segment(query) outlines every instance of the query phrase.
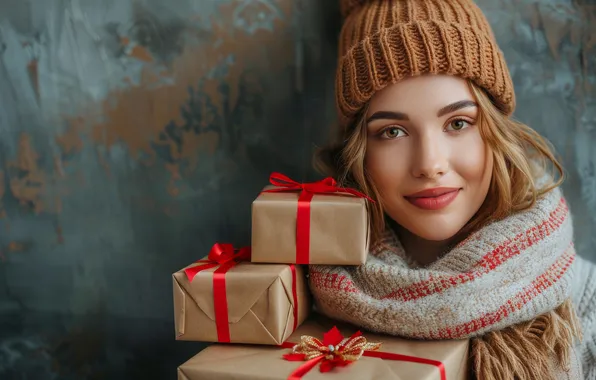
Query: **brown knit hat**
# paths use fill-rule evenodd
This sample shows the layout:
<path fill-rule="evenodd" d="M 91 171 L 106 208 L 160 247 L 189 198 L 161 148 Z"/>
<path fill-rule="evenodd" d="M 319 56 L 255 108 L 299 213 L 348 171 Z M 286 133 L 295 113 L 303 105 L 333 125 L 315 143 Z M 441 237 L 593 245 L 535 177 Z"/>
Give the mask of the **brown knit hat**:
<path fill-rule="evenodd" d="M 497 44 L 493 33 L 483 13 L 472 0 L 340 0 L 342 14 L 345 18 L 339 42 L 339 60 L 336 78 L 336 95 L 341 125 L 346 126 L 375 92 L 406 77 L 424 74 L 448 74 L 471 80 L 486 91 L 496 106 L 505 114 L 511 115 L 515 107 L 515 97 L 512 81 L 502 53 Z"/>

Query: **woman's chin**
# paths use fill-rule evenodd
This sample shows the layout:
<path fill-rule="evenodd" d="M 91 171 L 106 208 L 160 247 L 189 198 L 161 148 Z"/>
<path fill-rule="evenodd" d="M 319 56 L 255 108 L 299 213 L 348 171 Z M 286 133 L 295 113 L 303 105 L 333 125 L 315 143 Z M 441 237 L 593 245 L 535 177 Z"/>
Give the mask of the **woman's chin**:
<path fill-rule="evenodd" d="M 413 212 L 405 212 L 395 213 L 395 219 L 391 214 L 387 213 L 395 223 L 402 228 L 421 239 L 429 241 L 439 242 L 452 240 L 461 230 L 470 219 L 464 216 L 459 212 L 454 210 L 441 213 L 435 213 L 431 215 Z"/>
<path fill-rule="evenodd" d="M 441 242 L 450 240 L 454 238 L 463 226 L 459 227 L 459 226 L 434 224 L 427 224 L 429 225 L 413 226 L 401 225 L 405 228 L 411 233 L 422 239 L 429 241 Z"/>

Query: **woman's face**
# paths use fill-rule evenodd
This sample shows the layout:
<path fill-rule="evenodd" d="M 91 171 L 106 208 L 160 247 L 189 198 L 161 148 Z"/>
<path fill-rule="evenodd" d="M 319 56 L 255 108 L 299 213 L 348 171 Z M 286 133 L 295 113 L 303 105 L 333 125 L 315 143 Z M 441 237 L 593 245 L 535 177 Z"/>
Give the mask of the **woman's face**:
<path fill-rule="evenodd" d="M 441 241 L 452 238 L 477 212 L 486 198 L 490 184 L 493 165 L 493 158 L 481 137 L 477 124 L 478 108 L 466 81 L 457 77 L 428 75 L 409 78 L 387 87 L 375 94 L 370 103 L 367 115 L 367 144 L 365 160 L 366 170 L 379 191 L 385 212 L 398 224 L 412 233 L 426 240 Z"/>

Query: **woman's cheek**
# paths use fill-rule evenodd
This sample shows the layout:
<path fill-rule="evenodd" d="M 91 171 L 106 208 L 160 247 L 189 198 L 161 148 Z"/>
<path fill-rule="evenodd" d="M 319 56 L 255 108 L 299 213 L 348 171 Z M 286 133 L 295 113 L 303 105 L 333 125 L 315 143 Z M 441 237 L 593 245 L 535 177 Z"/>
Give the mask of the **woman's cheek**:
<path fill-rule="evenodd" d="M 487 167 L 487 152 L 486 145 L 477 130 L 470 130 L 468 135 L 456 141 L 452 146 L 451 163 L 451 168 L 470 185 L 480 186 L 485 179 L 486 175 L 486 171 L 491 169 Z"/>
<path fill-rule="evenodd" d="M 383 194 L 391 193 L 395 193 L 401 182 L 405 180 L 407 173 L 408 150 L 405 144 L 400 144 L 396 141 L 383 141 L 383 142 L 372 144 L 367 148 L 367 152 L 365 160 L 365 167 L 377 189 Z"/>

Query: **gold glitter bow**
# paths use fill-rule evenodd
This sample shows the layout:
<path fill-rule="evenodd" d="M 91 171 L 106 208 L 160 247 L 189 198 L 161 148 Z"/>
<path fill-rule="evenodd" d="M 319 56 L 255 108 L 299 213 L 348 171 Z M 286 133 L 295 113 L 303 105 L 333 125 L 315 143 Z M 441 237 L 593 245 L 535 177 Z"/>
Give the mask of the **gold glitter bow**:
<path fill-rule="evenodd" d="M 348 338 L 344 338 L 337 328 L 333 327 L 332 329 L 323 335 L 323 341 L 311 336 L 302 336 L 300 342 L 294 346 L 291 354 L 284 355 L 285 360 L 300 361 L 306 361 L 319 358 L 323 360 L 321 369 L 324 373 L 331 368 L 337 366 L 344 366 L 359 359 L 365 351 L 372 351 L 377 350 L 381 347 L 381 343 L 372 343 L 367 341 L 367 339 L 358 332 Z"/>

